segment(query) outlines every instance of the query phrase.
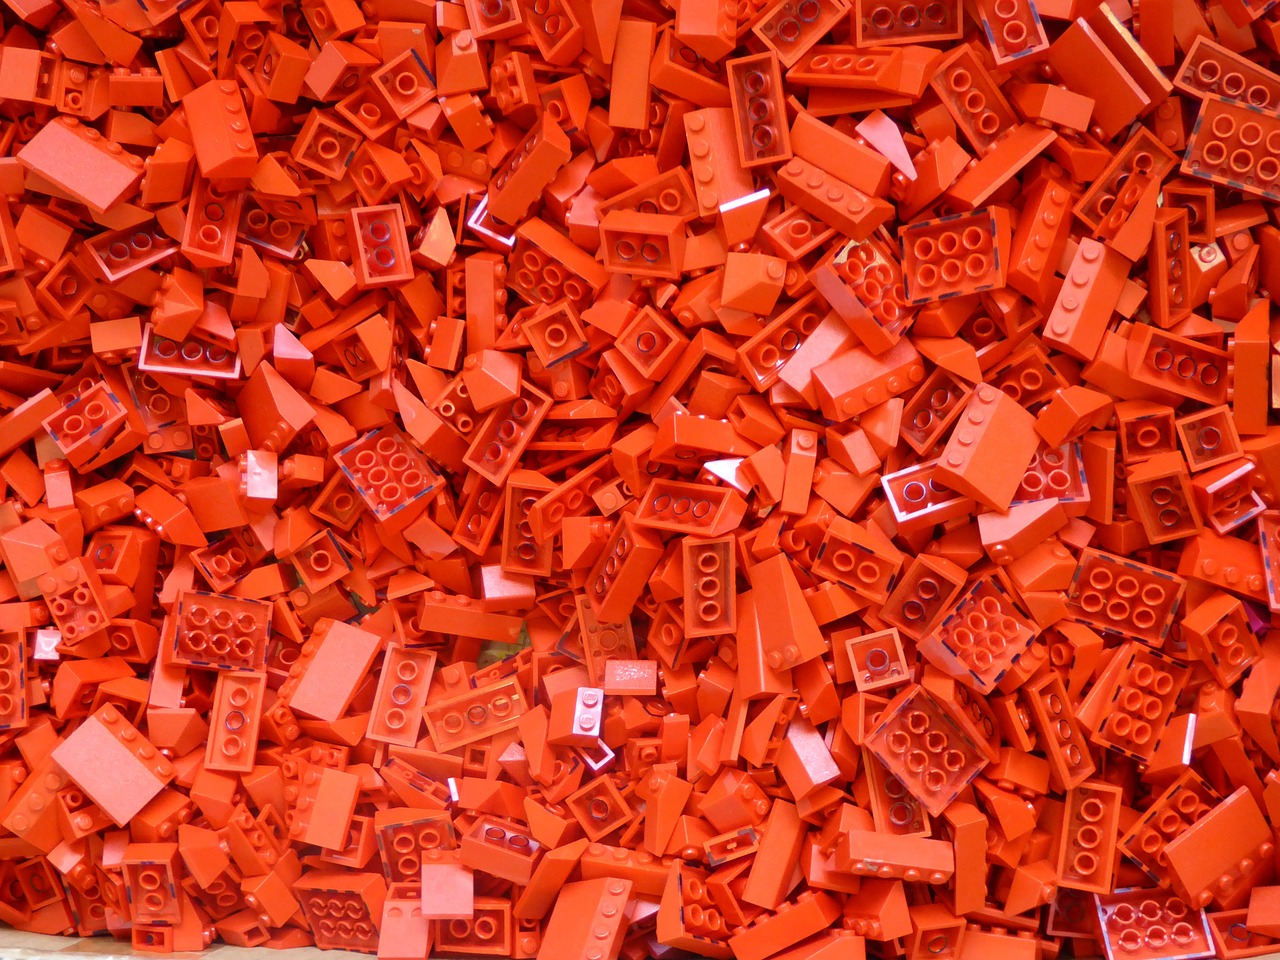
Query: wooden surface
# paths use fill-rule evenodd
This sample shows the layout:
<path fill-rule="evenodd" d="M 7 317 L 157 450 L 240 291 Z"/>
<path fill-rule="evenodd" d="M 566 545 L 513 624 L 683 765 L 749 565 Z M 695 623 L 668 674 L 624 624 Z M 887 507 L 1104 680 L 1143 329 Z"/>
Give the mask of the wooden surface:
<path fill-rule="evenodd" d="M 78 939 L 32 934 L 0 928 L 0 960 L 80 960 L 131 960 L 167 957 L 181 960 L 306 960 L 369 960 L 369 955 L 343 951 L 324 951 L 313 948 L 286 950 L 251 949 L 217 945 L 199 953 L 183 953 L 161 954 L 132 952 L 128 943 L 105 937 Z"/>

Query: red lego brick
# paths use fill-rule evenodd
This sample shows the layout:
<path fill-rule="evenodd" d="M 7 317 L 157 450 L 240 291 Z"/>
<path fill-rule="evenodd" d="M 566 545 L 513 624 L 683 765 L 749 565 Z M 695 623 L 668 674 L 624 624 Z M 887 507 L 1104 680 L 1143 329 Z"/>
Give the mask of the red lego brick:
<path fill-rule="evenodd" d="M 1025 700 L 1032 723 L 1040 737 L 1040 744 L 1054 774 L 1065 789 L 1072 789 L 1090 777 L 1097 769 L 1087 739 L 1087 734 L 1075 713 L 1061 678 L 1052 672 L 1025 687 Z"/>
<path fill-rule="evenodd" d="M 76 559 L 38 578 L 37 587 L 47 603 L 48 611 L 66 643 L 73 644 L 83 643 L 106 630 L 109 622 L 103 585 L 96 571 L 84 563 L 83 559 Z"/>
<path fill-rule="evenodd" d="M 684 630 L 687 637 L 694 638 L 735 632 L 737 623 L 736 563 L 735 541 L 731 536 L 711 539 L 685 538 L 683 542 L 684 584 Z"/>
<path fill-rule="evenodd" d="M 443 699 L 427 705 L 424 716 L 437 748 L 448 749 L 459 747 L 515 726 L 528 708 L 526 699 L 513 679 L 498 682 L 451 699 Z"/>
<path fill-rule="evenodd" d="M 206 177 L 197 175 L 192 188 L 188 212 L 181 239 L 181 252 L 195 267 L 212 268 L 229 266 L 233 263 L 237 234 L 236 229 L 244 203 L 244 192 L 222 187 Z"/>
<path fill-rule="evenodd" d="M 1206 35 L 1198 35 L 1188 50 L 1173 79 L 1176 88 L 1196 97 L 1210 95 L 1252 106 L 1273 110 L 1280 106 L 1280 84 L 1275 74 L 1214 41 Z"/>
<path fill-rule="evenodd" d="M 1158 796 L 1152 805 L 1135 824 L 1128 829 L 1122 838 L 1121 844 L 1126 854 L 1137 862 L 1150 877 L 1157 879 L 1163 874 L 1165 867 L 1164 847 L 1210 811 L 1222 798 L 1196 774 L 1186 771 Z"/>
<path fill-rule="evenodd" d="M 1255 885 L 1272 870 L 1264 861 L 1274 853 L 1274 843 L 1257 803 L 1246 787 L 1240 787 L 1168 844 L 1165 849 L 1170 878 L 1174 891 L 1190 904 L 1203 906 L 1215 901 L 1224 905 L 1236 898 L 1239 891 Z M 1189 856 L 1192 847 L 1198 847 L 1200 856 Z"/>
<path fill-rule="evenodd" d="M 900 339 L 910 320 L 908 297 L 902 268 L 893 253 L 881 242 L 873 238 L 861 243 L 851 242 L 822 259 L 810 274 L 811 281 L 861 343 L 876 353 L 884 353 Z M 781 379 L 803 393 L 809 386 L 800 377 L 804 371 L 800 368 L 793 377 L 791 369 L 784 372 Z M 820 342 L 816 336 L 810 339 L 806 351 Z"/>
<path fill-rule="evenodd" d="M 319 719 L 333 721 L 343 714 L 382 644 L 382 640 L 378 635 L 335 620 L 328 620 L 320 624 L 298 654 L 289 672 L 289 679 L 281 688 L 281 694 L 286 698 L 291 709 Z"/>
<path fill-rule="evenodd" d="M 408 281 L 413 275 L 406 233 L 401 208 L 393 204 L 389 205 L 352 208 L 348 214 L 349 230 L 356 241 L 352 253 L 356 282 L 363 289 Z"/>
<path fill-rule="evenodd" d="M 401 522 L 419 513 L 423 504 L 439 486 L 439 474 L 422 453 L 404 435 L 394 428 L 383 427 L 361 438 L 337 454 L 335 458 L 354 488 L 378 520 Z"/>
<path fill-rule="evenodd" d="M 1136 333 L 1127 348 L 1130 374 L 1142 383 L 1183 392 L 1209 405 L 1219 404 L 1227 397 L 1226 356 L 1222 350 L 1152 327 L 1148 327 Z"/>
<path fill-rule="evenodd" d="M 1167 542 L 1196 534 L 1204 528 L 1199 511 L 1194 503 L 1190 479 L 1180 454 L 1169 453 L 1152 457 L 1134 466 L 1129 473 L 1127 509 L 1130 515 L 1141 522 L 1149 542 L 1154 544 Z"/>
<path fill-rule="evenodd" d="M 1187 668 L 1169 658 L 1131 641 L 1120 653 L 1119 672 L 1111 687 L 1110 708 L 1091 736 L 1094 742 L 1138 758 L 1150 757 L 1156 747 L 1156 732 L 1170 716 L 1187 677 Z"/>
<path fill-rule="evenodd" d="M 888 689 L 907 683 L 911 674 L 911 665 L 906 657 L 901 639 L 896 628 L 849 638 L 846 642 L 846 650 L 857 689 L 864 692 Z"/>
<path fill-rule="evenodd" d="M 998 509 L 1004 509 L 1012 502 L 1038 443 L 1030 414 L 1006 394 L 987 384 L 980 383 L 959 419 L 940 457 L 936 475 L 941 482 L 956 491 Z M 1000 469 L 990 470 L 997 463 Z"/>
<path fill-rule="evenodd" d="M 544 420 L 552 405 L 551 398 L 530 384 L 522 382 L 518 396 L 493 409 L 476 430 L 462 462 L 474 472 L 495 485 L 501 485 L 516 466 L 524 449 L 532 440 L 539 426 Z"/>
<path fill-rule="evenodd" d="M 811 87 L 830 87 L 846 89 L 895 90 L 900 79 L 904 60 L 901 51 L 882 47 L 863 49 L 850 45 L 820 44 L 811 48 L 788 69 L 786 77 L 789 82 Z"/>
<path fill-rule="evenodd" d="M 844 178 L 827 172 L 817 165 L 799 157 L 793 157 L 775 172 L 778 189 L 783 196 L 815 217 L 830 224 L 842 233 L 856 240 L 864 240 L 889 219 L 892 209 L 886 201 L 866 194 Z"/>
<path fill-rule="evenodd" d="M 0 727 L 7 730 L 25 727 L 28 723 L 28 702 L 26 686 L 26 646 L 20 634 L 0 637 L 0 688 Z"/>
<path fill-rule="evenodd" d="M 323 949 L 344 949 L 371 952 L 377 951 L 378 928 L 387 891 L 383 877 L 374 874 L 345 871 L 313 869 L 304 873 L 293 885 L 304 913 L 314 932 L 316 945 Z"/>
<path fill-rule="evenodd" d="M 1119 299 L 1126 269 L 1124 259 L 1105 245 L 1089 239 L 1082 239 L 1066 274 L 1066 278 L 1046 322 L 1046 340 L 1050 346 L 1083 360 L 1092 360 L 1096 355 L 1111 315 Z"/>
<path fill-rule="evenodd" d="M 138 271 L 163 261 L 179 249 L 180 244 L 155 226 L 148 229 L 140 227 L 106 232 L 95 237 L 87 246 L 88 252 L 108 281 L 117 282 Z"/>
<path fill-rule="evenodd" d="M 1140 958 L 1167 957 L 1173 943 L 1178 955 L 1190 958 L 1214 956 L 1215 950 L 1204 911 L 1194 909 L 1178 897 L 1159 890 L 1136 889 L 1126 892 L 1100 896 L 1096 902 L 1100 928 L 1108 959 L 1131 955 Z"/>
<path fill-rule="evenodd" d="M 1150 262 L 1153 282 L 1151 286 L 1151 308 L 1153 320 L 1161 327 L 1168 328 L 1191 314 L 1191 308 L 1186 278 L 1191 274 L 1191 246 L 1188 215 L 1185 210 L 1170 210 L 1166 209 L 1156 213 L 1150 250 Z"/>
<path fill-rule="evenodd" d="M 474 870 L 481 870 L 491 875 L 522 884 L 528 884 L 542 850 L 541 845 L 517 825 L 499 818 L 486 815 L 477 819 L 474 825 L 460 840 L 462 863 Z"/>
<path fill-rule="evenodd" d="M 45 419 L 43 426 L 66 459 L 74 466 L 83 468 L 109 444 L 126 419 L 126 410 L 104 382 L 99 382 L 74 396 L 59 412 Z"/>
<path fill-rule="evenodd" d="M 211 80 L 187 94 L 183 99 L 183 108 L 188 118 L 198 165 L 202 174 L 211 181 L 246 181 L 253 175 L 259 159 L 257 146 L 239 84 L 231 80 Z"/>
<path fill-rule="evenodd" d="M 903 407 L 900 435 L 919 455 L 926 455 L 934 448 L 961 413 L 972 394 L 972 388 L 960 378 L 941 368 L 932 373 Z"/>
<path fill-rule="evenodd" d="M 1027 650 L 1037 630 L 1017 608 L 1007 592 L 995 580 L 985 579 L 977 582 L 957 599 L 952 609 L 935 628 L 932 635 L 919 644 L 920 652 L 939 668 L 982 693 L 990 693 Z"/>

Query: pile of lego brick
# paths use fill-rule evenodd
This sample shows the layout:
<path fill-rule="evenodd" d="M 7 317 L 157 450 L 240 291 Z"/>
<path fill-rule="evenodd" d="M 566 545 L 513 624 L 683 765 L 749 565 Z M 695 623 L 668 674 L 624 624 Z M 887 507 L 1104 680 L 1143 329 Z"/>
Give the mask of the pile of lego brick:
<path fill-rule="evenodd" d="M 0 146 L 0 922 L 26 931 L 119 938 L 136 953 L 317 944 L 395 958 L 981 960 L 1242 958 L 1280 951 L 1280 632 L 1280 426 L 1268 384 L 1280 331 L 1269 301 L 1280 284 L 1280 8 L 1261 0 L 595 0 L 1 0 Z"/>

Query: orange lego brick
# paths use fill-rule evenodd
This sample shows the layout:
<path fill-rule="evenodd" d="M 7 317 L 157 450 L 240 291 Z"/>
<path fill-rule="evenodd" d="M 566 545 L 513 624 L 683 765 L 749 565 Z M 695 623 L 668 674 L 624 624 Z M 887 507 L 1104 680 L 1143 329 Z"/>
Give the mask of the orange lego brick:
<path fill-rule="evenodd" d="M 250 118 L 242 97 L 239 84 L 229 80 L 211 80 L 188 93 L 183 99 L 183 108 L 188 117 L 198 166 L 202 174 L 211 181 L 246 181 L 253 175 L 259 159 L 256 141 L 250 128 Z"/>
<path fill-rule="evenodd" d="M 892 209 L 886 201 L 866 193 L 842 177 L 828 172 L 815 164 L 796 155 L 776 171 L 778 190 L 783 196 L 815 217 L 830 224 L 842 233 L 856 240 L 865 239 L 888 220 Z"/>
<path fill-rule="evenodd" d="M 854 21 L 858 46 L 876 46 L 882 44 L 925 44 L 933 42 L 959 39 L 963 32 L 963 15 L 961 3 L 944 2 L 924 16 L 913 5 L 892 0 L 854 0 Z"/>
<path fill-rule="evenodd" d="M 1046 322 L 1046 343 L 1081 360 L 1091 360 L 1096 356 L 1104 333 L 1120 296 L 1125 271 L 1123 258 L 1105 245 L 1089 239 L 1082 239 L 1066 274 L 1066 278 Z"/>
<path fill-rule="evenodd" d="M 909 303 L 920 304 L 953 296 L 1000 288 L 1005 285 L 1009 259 L 1010 223 L 1006 212 L 997 208 L 988 208 L 956 217 L 911 223 L 901 233 Z"/>
<path fill-rule="evenodd" d="M 1133 61 L 1142 62 L 1140 54 L 1131 49 L 1113 49 L 1108 42 L 1112 33 L 1099 31 L 1106 18 L 1099 18 L 1093 21 L 1082 18 L 1051 45 L 1049 59 L 1054 69 L 1071 87 L 1094 97 L 1098 102 L 1094 121 L 1104 137 L 1110 138 L 1147 108 L 1153 102 L 1153 95 L 1128 70 Z"/>
<path fill-rule="evenodd" d="M 771 52 L 727 61 L 725 67 L 738 142 L 739 158 L 743 167 L 750 168 L 786 160 L 791 156 L 789 133 L 785 118 L 782 77 L 777 54 Z"/>
<path fill-rule="evenodd" d="M 762 42 L 775 51 L 782 64 L 789 67 L 815 44 L 841 19 L 848 14 L 849 5 L 841 0 L 818 0 L 809 7 L 790 0 L 782 0 L 771 5 L 751 29 Z"/>
<path fill-rule="evenodd" d="M 937 885 L 945 883 L 954 873 L 955 862 L 951 843 L 912 836 L 898 836 L 868 830 L 854 829 L 842 836 L 836 848 L 836 863 L 838 867 L 860 876 L 901 879 Z"/>
<path fill-rule="evenodd" d="M 266 674 L 220 673 L 216 684 L 205 763 L 207 769 L 246 773 L 253 770 L 266 684 Z"/>
<path fill-rule="evenodd" d="M 73 735 L 64 740 L 50 755 L 55 763 L 90 796 L 99 807 L 119 825 L 124 825 L 155 796 L 174 775 L 174 767 L 109 703 L 86 718 Z"/>
<path fill-rule="evenodd" d="M 429 650 L 417 650 L 405 647 L 392 647 L 387 650 L 382 666 L 378 689 L 365 736 L 372 739 L 408 747 L 416 745 L 420 729 L 420 719 L 428 697 L 431 680 L 437 658 L 436 652 Z"/>
<path fill-rule="evenodd" d="M 11 3 L 0 54 L 0 721 L 0 924 L 26 932 L 127 936 L 134 953 L 308 947 L 382 955 L 800 960 L 901 956 L 1171 960 L 1262 955 L 1273 949 L 1280 667 L 1269 630 L 1280 599 L 1280 438 L 1270 302 L 1280 285 L 1275 154 L 1280 38 L 1274 0 L 1093 5 L 1063 0 L 766 0 L 656 4 L 541 0 L 249 3 Z"/>
<path fill-rule="evenodd" d="M 1048 49 L 1048 43 L 1043 24 L 1035 4 L 1028 0 L 1015 4 L 999 4 L 992 2 L 985 2 L 978 5 L 983 27 L 997 64 L 1002 65 Z"/>
<path fill-rule="evenodd" d="M 552 121 L 549 115 L 544 115 L 542 122 L 529 133 L 525 141 L 518 145 L 506 163 L 496 171 L 488 192 L 488 211 L 492 216 L 505 223 L 517 223 L 526 213 L 537 197 L 570 158 L 568 138 L 560 127 Z"/>
<path fill-rule="evenodd" d="M 1203 529 L 1203 522 L 1192 495 L 1191 481 L 1182 458 L 1178 453 L 1156 455 L 1141 462 L 1130 471 L 1128 479 L 1128 512 L 1143 524 L 1148 541 L 1154 544 L 1167 542 L 1196 534 Z"/>
<path fill-rule="evenodd" d="M 333 721 L 343 714 L 355 693 L 355 688 L 379 651 L 382 641 L 378 635 L 335 620 L 330 620 L 321 624 L 300 652 L 297 660 L 290 670 L 290 679 L 281 690 L 293 710 L 318 719 Z M 353 665 L 358 665 L 359 671 L 350 670 Z"/>
<path fill-rule="evenodd" d="M 823 171 L 844 180 L 853 187 L 870 196 L 884 196 L 890 182 L 890 162 L 858 139 L 806 113 L 798 113 L 791 125 L 789 137 L 796 156 Z M 836 158 L 841 156 L 856 157 L 858 162 L 852 165 Z"/>
<path fill-rule="evenodd" d="M 794 902 L 788 903 L 772 916 L 755 922 L 750 926 L 729 938 L 729 945 L 734 957 L 740 960 L 761 960 L 829 927 L 839 915 L 839 905 L 827 893 L 810 891 L 800 895 Z"/>
<path fill-rule="evenodd" d="M 437 749 L 452 749 L 515 726 L 521 715 L 527 711 L 527 702 L 514 679 L 504 679 L 451 699 L 441 699 L 429 704 L 424 711 L 424 717 Z"/>
<path fill-rule="evenodd" d="M 992 149 L 997 138 L 1015 123 L 1013 110 L 972 48 L 966 45 L 959 46 L 939 64 L 929 82 L 958 128 L 979 155 L 984 155 Z"/>
<path fill-rule="evenodd" d="M 1176 166 L 1177 157 L 1150 132 L 1144 129 L 1127 142 L 1114 156 L 1076 203 L 1075 213 L 1094 230 L 1098 229 L 1110 211 L 1125 182 L 1137 174 L 1162 179 Z"/>
<path fill-rule="evenodd" d="M 1038 440 L 1034 431 L 1034 418 L 1014 400 L 990 385 L 984 384 L 978 386 L 958 421 L 939 459 L 937 475 L 942 483 L 960 493 L 999 509 L 1007 507 L 1013 500 L 1022 476 L 1034 455 Z M 999 471 L 988 471 L 998 463 Z"/>
<path fill-rule="evenodd" d="M 270 610 L 268 604 L 190 591 L 184 593 L 179 602 L 174 628 L 172 655 L 173 661 L 195 667 L 253 671 L 261 668 L 265 662 L 266 649 L 270 634 Z"/>
<path fill-rule="evenodd" d="M 716 213 L 722 206 L 741 199 L 752 192 L 751 177 L 736 161 L 736 134 L 734 114 L 729 108 L 727 101 L 722 107 L 709 107 L 685 114 L 683 119 L 690 156 L 690 168 L 700 215 L 704 216 Z"/>
<path fill-rule="evenodd" d="M 1266 338 L 1264 332 L 1268 314 L 1268 305 L 1260 303 L 1251 308 L 1237 326 L 1232 349 L 1233 373 L 1231 403 L 1232 413 L 1238 432 L 1243 435 L 1254 435 L 1265 431 L 1267 400 L 1265 396 L 1266 379 L 1262 343 Z"/>
<path fill-rule="evenodd" d="M 786 78 L 790 82 L 809 87 L 827 87 L 892 91 L 900 80 L 904 57 L 900 51 L 889 48 L 873 47 L 861 50 L 852 45 L 820 44 L 811 48 L 787 71 Z"/>
<path fill-rule="evenodd" d="M 123 201 L 136 191 L 143 173 L 142 159 L 124 151 L 120 145 L 104 139 L 97 131 L 70 117 L 59 117 L 44 126 L 19 152 L 18 159 L 24 168 L 52 183 L 95 210 L 104 211 Z"/>
<path fill-rule="evenodd" d="M 1153 319 L 1162 327 L 1170 327 L 1190 314 L 1189 293 L 1183 280 L 1191 272 L 1188 218 L 1186 211 L 1163 211 L 1157 212 L 1151 243 L 1151 263 L 1153 282 L 1151 288 L 1151 307 Z"/>
<path fill-rule="evenodd" d="M 571 956 L 588 956 L 592 950 L 601 950 L 601 956 L 616 955 L 627 930 L 625 908 L 632 890 L 632 882 L 622 879 L 598 879 L 567 884 L 562 887 L 546 926 L 544 936 L 547 943 L 565 951 Z"/>
<path fill-rule="evenodd" d="M 1145 872 L 1155 880 L 1163 871 L 1165 846 L 1199 820 L 1222 798 L 1196 774 L 1186 770 L 1158 797 L 1151 807 L 1122 837 L 1121 844 L 1127 855 L 1139 863 Z"/>
<path fill-rule="evenodd" d="M 881 715 L 880 723 L 868 736 L 867 747 L 888 770 L 894 773 L 930 814 L 937 815 L 985 765 L 985 761 L 966 737 L 938 707 L 924 688 L 912 685 L 897 695 Z"/>
<path fill-rule="evenodd" d="M 1216 899 L 1221 903 L 1231 898 L 1240 883 L 1250 887 L 1258 880 L 1250 875 L 1257 871 L 1260 857 L 1269 857 L 1274 849 L 1274 842 L 1256 801 L 1245 787 L 1241 787 L 1166 845 L 1165 854 L 1169 867 L 1169 877 L 1177 893 L 1190 904 L 1205 905 Z"/>
<path fill-rule="evenodd" d="M 1120 791 L 1113 786 L 1092 781 L 1086 781 L 1068 791 L 1057 865 L 1058 881 L 1061 886 L 1098 893 L 1112 890 L 1112 874 L 1118 837 L 1120 809 Z"/>
<path fill-rule="evenodd" d="M 1227 357 L 1217 348 L 1152 327 L 1148 327 L 1134 334 L 1127 347 L 1129 373 L 1140 382 L 1157 387 L 1187 392 L 1209 405 L 1217 405 L 1225 400 L 1227 387 Z"/>
<path fill-rule="evenodd" d="M 737 622 L 736 557 L 733 538 L 698 540 L 687 538 L 683 542 L 683 560 L 685 572 L 684 622 L 685 636 L 693 638 L 735 632 Z"/>
<path fill-rule="evenodd" d="M 918 645 L 919 651 L 937 667 L 980 692 L 990 693 L 1027 651 L 1038 630 L 1016 605 L 1009 593 L 996 580 L 984 579 L 976 582 L 956 599 L 952 610 L 934 628 L 933 634 Z"/>
<path fill-rule="evenodd" d="M 1110 710 L 1097 726 L 1091 737 L 1097 743 L 1136 757 L 1149 757 L 1155 748 L 1155 730 L 1167 720 L 1186 679 L 1187 669 L 1176 662 L 1154 651 L 1130 642 L 1115 664 L 1118 671 L 1113 681 L 1102 688 L 1110 693 Z"/>
<path fill-rule="evenodd" d="M 1248 193 L 1273 200 L 1280 196 L 1274 184 L 1277 174 L 1263 144 L 1269 144 L 1273 138 L 1280 142 L 1280 129 L 1272 116 L 1217 96 L 1206 96 L 1188 143 L 1186 158 L 1180 168 L 1188 175 L 1233 187 Z"/>
<path fill-rule="evenodd" d="M 313 869 L 304 873 L 293 885 L 304 913 L 315 931 L 317 945 L 324 949 L 352 949 L 369 951 L 376 950 L 377 932 L 387 891 L 383 878 L 376 874 L 334 870 Z"/>

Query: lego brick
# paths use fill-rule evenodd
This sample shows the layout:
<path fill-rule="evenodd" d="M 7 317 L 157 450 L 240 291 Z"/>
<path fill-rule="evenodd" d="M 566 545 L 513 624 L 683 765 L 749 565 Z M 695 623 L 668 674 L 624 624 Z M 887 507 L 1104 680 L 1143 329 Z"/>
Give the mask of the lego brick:
<path fill-rule="evenodd" d="M 382 641 L 378 635 L 338 621 L 329 621 L 322 629 L 318 629 L 305 646 L 290 672 L 292 682 L 286 692 L 290 709 L 323 720 L 336 720 L 346 709 L 355 693 L 355 688 L 379 651 Z"/>
<path fill-rule="evenodd" d="M 892 0 L 877 3 L 872 0 L 855 0 L 854 19 L 858 46 L 873 46 L 883 44 L 926 44 L 932 42 L 960 39 L 963 29 L 963 11 L 960 3 L 943 3 L 923 16 L 913 5 Z"/>
<path fill-rule="evenodd" d="M 725 66 L 738 143 L 740 161 L 744 167 L 750 168 L 786 160 L 791 154 L 788 129 L 785 119 L 782 77 L 777 54 L 772 52 L 727 61 Z"/>
<path fill-rule="evenodd" d="M 1003 287 L 1006 281 L 1010 238 L 1010 224 L 1006 213 L 996 208 L 987 208 L 955 217 L 912 223 L 903 229 L 904 269 L 907 277 L 908 303 L 916 304 Z"/>
<path fill-rule="evenodd" d="M 52 759 L 118 825 L 123 826 L 155 796 L 174 775 L 173 766 L 109 703 L 84 720 L 74 733 L 63 741 L 51 754 Z"/>
<path fill-rule="evenodd" d="M 1272 141 L 1280 142 L 1280 123 L 1274 115 L 1215 96 L 1205 98 L 1188 143 L 1186 156 L 1180 168 L 1188 175 L 1232 187 L 1247 193 L 1273 200 L 1280 196 L 1274 183 L 1280 173 L 1273 169 L 1272 157 L 1268 152 Z"/>
<path fill-rule="evenodd" d="M 1005 508 L 1012 502 L 1025 471 L 1035 453 L 1037 442 L 1030 414 L 1004 393 L 987 384 L 981 384 L 977 388 L 958 421 L 939 459 L 937 475 L 941 482 L 956 491 L 999 509 Z M 998 464 L 999 470 L 989 469 Z"/>
<path fill-rule="evenodd" d="M 882 713 L 880 723 L 869 735 L 867 745 L 881 763 L 897 777 L 931 814 L 938 815 L 985 766 L 985 760 L 968 739 L 942 711 L 923 688 L 916 685 L 901 692 Z"/>
<path fill-rule="evenodd" d="M 261 673 L 247 674 L 223 673 L 218 676 L 211 715 L 210 733 L 204 763 L 207 769 L 246 773 L 251 772 L 253 768 L 266 686 L 266 675 Z"/>
<path fill-rule="evenodd" d="M 1121 792 L 1112 785 L 1086 781 L 1068 791 L 1057 865 L 1059 884 L 1066 887 L 1097 893 L 1110 891 L 1113 887 L 1112 876 L 1118 838 Z"/>
<path fill-rule="evenodd" d="M 42 177 L 93 209 L 106 210 L 135 193 L 142 176 L 143 168 L 142 160 L 123 150 L 120 145 L 105 139 L 94 129 L 71 117 L 58 117 L 43 127 L 20 151 L 17 158 L 24 168 Z"/>

